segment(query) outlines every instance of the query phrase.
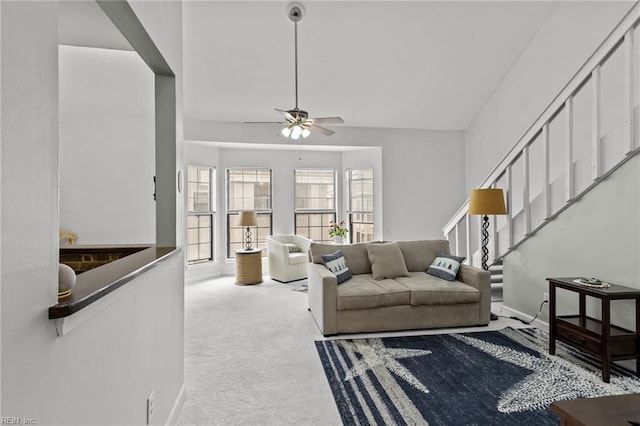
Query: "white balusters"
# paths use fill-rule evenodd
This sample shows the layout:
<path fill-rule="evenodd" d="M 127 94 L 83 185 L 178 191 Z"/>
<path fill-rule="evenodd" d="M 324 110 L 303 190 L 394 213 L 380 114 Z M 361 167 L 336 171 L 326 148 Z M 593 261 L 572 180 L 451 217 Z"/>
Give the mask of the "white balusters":
<path fill-rule="evenodd" d="M 543 172 L 543 186 L 545 209 L 545 218 L 551 217 L 551 197 L 550 178 L 549 155 L 549 127 L 548 123 L 545 123 L 542 130 L 543 158 L 544 171 Z"/>
<path fill-rule="evenodd" d="M 591 78 L 593 95 L 592 96 L 592 166 L 592 176 L 593 180 L 597 180 L 600 176 L 601 170 L 601 146 L 600 142 L 601 124 L 601 113 L 600 109 L 601 103 L 601 92 L 600 65 L 598 64 L 592 72 Z"/>
<path fill-rule="evenodd" d="M 633 153 L 639 151 L 640 120 L 636 115 L 636 109 L 640 109 L 640 41 L 635 25 L 640 25 L 640 2 L 637 2 L 608 37 L 567 84 L 481 184 L 478 188 L 501 187 L 506 191 L 507 214 L 504 218 L 496 216 L 491 217 L 490 236 L 492 247 L 490 262 L 502 257 L 563 210 L 574 200 L 582 196 L 593 187 L 595 183 L 615 170 Z M 454 232 L 456 253 L 467 256 L 468 263 L 473 265 L 473 256 L 480 247 L 480 238 L 475 238 L 466 202 L 443 228 L 447 241 Z M 518 171 L 521 159 L 523 167 Z"/>
<path fill-rule="evenodd" d="M 565 103 L 565 166 L 565 202 L 571 202 L 574 193 L 573 188 L 573 176 L 574 178 L 573 167 L 573 96 L 570 96 Z"/>
<path fill-rule="evenodd" d="M 634 93 L 634 75 L 636 68 L 634 50 L 634 28 L 632 27 L 626 32 L 624 39 L 624 51 L 625 63 L 624 68 L 625 72 L 624 81 L 624 126 L 623 141 L 625 148 L 627 154 L 635 150 L 634 120 L 634 116 L 633 112 L 635 104 Z"/>
<path fill-rule="evenodd" d="M 524 226 L 524 234 L 525 236 L 529 234 L 531 230 L 531 216 L 530 193 L 530 159 L 529 157 L 530 145 L 526 145 L 524 149 L 522 158 L 523 162 L 523 192 L 522 196 L 523 202 Z"/>

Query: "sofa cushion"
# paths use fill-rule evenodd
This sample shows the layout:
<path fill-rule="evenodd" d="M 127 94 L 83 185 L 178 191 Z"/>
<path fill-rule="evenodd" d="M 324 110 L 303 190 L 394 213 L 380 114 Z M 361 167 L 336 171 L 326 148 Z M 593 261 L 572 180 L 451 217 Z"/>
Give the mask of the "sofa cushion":
<path fill-rule="evenodd" d="M 405 261 L 406 266 L 409 272 L 424 272 L 432 263 L 436 257 L 437 252 L 450 253 L 449 242 L 445 240 L 419 240 L 415 241 L 401 241 L 397 243 L 401 250 Z"/>
<path fill-rule="evenodd" d="M 436 258 L 426 271 L 428 274 L 450 281 L 454 281 L 460 268 L 460 264 L 464 261 L 465 257 L 461 257 L 443 253 L 438 251 Z"/>
<path fill-rule="evenodd" d="M 409 277 L 402 277 L 394 279 L 400 284 L 411 291 L 410 305 L 447 305 L 465 303 L 475 303 L 480 301 L 480 292 L 471 286 L 458 281 L 447 281 L 437 277 L 432 276 L 423 272 L 411 272 Z"/>
<path fill-rule="evenodd" d="M 393 279 L 381 280 L 375 280 L 371 274 L 361 274 L 352 276 L 353 278 L 337 287 L 337 310 L 364 309 L 382 307 L 387 306 L 408 305 L 410 301 L 410 291 L 406 287 L 401 285 Z"/>
<path fill-rule="evenodd" d="M 371 264 L 372 274 L 374 279 L 379 280 L 400 277 L 405 277 L 409 275 L 406 267 L 402 253 L 399 247 L 396 243 L 374 243 L 367 245 L 368 258 Z"/>
<path fill-rule="evenodd" d="M 313 263 L 323 264 L 322 255 L 324 255 L 332 253 L 339 249 L 343 253 L 346 262 L 353 274 L 371 274 L 371 268 L 366 247 L 366 243 L 362 243 L 339 245 L 316 243 L 315 242 L 310 244 L 310 258 Z"/>
<path fill-rule="evenodd" d="M 288 257 L 289 259 L 289 264 L 291 265 L 302 264 L 307 263 L 307 253 L 291 252 Z"/>
<path fill-rule="evenodd" d="M 352 274 L 348 267 L 342 254 L 340 250 L 337 250 L 336 252 L 322 256 L 323 261 L 327 269 L 328 269 L 336 276 L 338 285 L 352 278 Z"/>

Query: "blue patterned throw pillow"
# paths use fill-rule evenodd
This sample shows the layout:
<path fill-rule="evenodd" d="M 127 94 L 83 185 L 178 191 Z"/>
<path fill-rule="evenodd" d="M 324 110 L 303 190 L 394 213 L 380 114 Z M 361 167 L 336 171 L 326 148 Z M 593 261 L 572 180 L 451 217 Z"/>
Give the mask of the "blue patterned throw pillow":
<path fill-rule="evenodd" d="M 461 262 L 464 262 L 465 257 L 461 257 L 455 256 L 441 252 L 437 252 L 436 258 L 426 271 L 428 274 L 450 281 L 455 281 Z"/>
<path fill-rule="evenodd" d="M 335 275 L 337 279 L 337 283 L 340 284 L 353 277 L 347 265 L 342 252 L 339 250 L 331 254 L 326 255 L 322 255 L 323 262 L 327 269 L 328 269 Z"/>

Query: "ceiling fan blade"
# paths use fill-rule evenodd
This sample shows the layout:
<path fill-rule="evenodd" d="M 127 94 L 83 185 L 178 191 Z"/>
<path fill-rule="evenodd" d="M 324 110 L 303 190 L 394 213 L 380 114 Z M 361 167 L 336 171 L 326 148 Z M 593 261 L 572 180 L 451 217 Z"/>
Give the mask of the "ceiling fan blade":
<path fill-rule="evenodd" d="M 320 117 L 318 118 L 309 118 L 310 121 L 314 124 L 344 124 L 344 120 L 340 117 Z"/>
<path fill-rule="evenodd" d="M 279 124 L 288 125 L 291 123 L 286 122 L 276 121 L 245 121 L 244 124 Z"/>
<path fill-rule="evenodd" d="M 292 122 L 295 121 L 295 118 L 287 111 L 275 108 L 276 111 L 280 112 L 284 115 L 287 120 Z"/>
<path fill-rule="evenodd" d="M 326 136 L 330 136 L 334 134 L 335 132 L 331 130 L 313 124 L 308 127 L 313 131 L 316 131 L 321 134 Z"/>

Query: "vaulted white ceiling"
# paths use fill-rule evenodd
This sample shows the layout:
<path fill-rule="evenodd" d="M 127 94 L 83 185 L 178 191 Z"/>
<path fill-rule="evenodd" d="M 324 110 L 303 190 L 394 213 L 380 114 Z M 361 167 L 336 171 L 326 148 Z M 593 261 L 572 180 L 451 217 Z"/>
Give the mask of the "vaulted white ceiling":
<path fill-rule="evenodd" d="M 556 6 L 558 2 L 414 1 L 405 2 L 361 1 L 308 1 L 302 3 L 306 14 L 298 26 L 299 54 L 299 107 L 317 117 L 338 115 L 344 118 L 345 126 L 432 129 L 466 129 L 505 75 Z M 273 109 L 289 109 L 294 107 L 294 70 L 293 25 L 287 18 L 288 2 L 202 1 L 186 1 L 183 8 L 184 54 L 184 98 L 185 118 L 191 119 L 235 122 L 280 120 L 282 116 Z"/>
<path fill-rule="evenodd" d="M 326 0 L 301 2 L 306 14 L 299 24 L 299 107 L 316 117 L 339 115 L 345 119 L 345 126 L 423 129 L 466 129 L 505 75 L 557 5 L 558 1 L 339 1 Z M 230 122 L 263 121 L 280 121 L 282 116 L 273 109 L 290 109 L 295 107 L 293 27 L 287 16 L 289 1 L 222 1 L 184 0 L 183 7 L 184 118 L 188 119 Z M 128 44 L 93 1 L 60 3 L 60 43 L 130 49 Z"/>

